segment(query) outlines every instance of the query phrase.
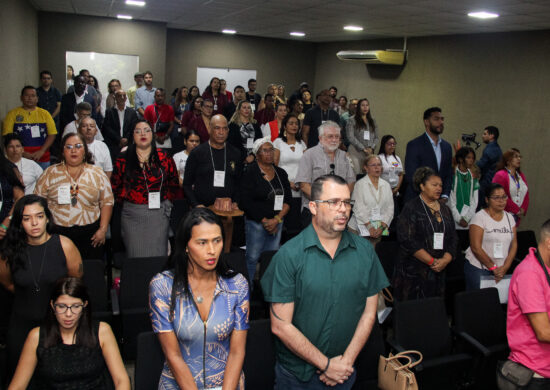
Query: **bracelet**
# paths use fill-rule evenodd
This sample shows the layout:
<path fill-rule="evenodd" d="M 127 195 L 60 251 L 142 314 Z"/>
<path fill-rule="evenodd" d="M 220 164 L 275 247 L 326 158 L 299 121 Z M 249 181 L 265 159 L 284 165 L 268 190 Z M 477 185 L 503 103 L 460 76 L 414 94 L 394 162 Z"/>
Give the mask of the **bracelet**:
<path fill-rule="evenodd" d="M 283 221 L 279 215 L 275 215 L 274 218 L 280 223 L 284 222 Z"/>
<path fill-rule="evenodd" d="M 436 260 L 432 257 L 430 262 L 428 264 L 430 267 L 435 261 Z"/>
<path fill-rule="evenodd" d="M 330 364 L 330 358 L 326 358 L 328 359 L 326 367 L 325 366 L 324 370 L 321 371 L 321 373 L 325 373 L 328 369 Z"/>
<path fill-rule="evenodd" d="M 494 267 L 488 268 L 489 271 L 493 271 L 499 267 L 496 265 L 492 266 Z"/>
<path fill-rule="evenodd" d="M 7 231 L 8 230 L 8 226 L 7 228 L 4 224 L 0 224 L 0 227 Z"/>

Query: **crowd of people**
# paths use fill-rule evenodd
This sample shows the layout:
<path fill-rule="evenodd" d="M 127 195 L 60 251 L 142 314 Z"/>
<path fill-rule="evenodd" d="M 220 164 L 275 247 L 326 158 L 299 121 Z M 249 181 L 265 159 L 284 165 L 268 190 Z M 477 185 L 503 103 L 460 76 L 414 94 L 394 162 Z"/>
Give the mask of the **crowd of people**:
<path fill-rule="evenodd" d="M 445 270 L 456 257 L 464 256 L 466 289 L 479 289 L 483 277 L 503 281 L 517 255 L 517 229 L 529 206 L 529 189 L 517 147 L 501 152 L 498 127 L 486 126 L 482 138 L 486 146 L 477 162 L 475 149 L 443 140 L 444 120 L 441 107 L 429 107 L 422 115 L 423 133 L 407 143 L 404 162 L 396 153 L 398 137 L 378 127 L 368 98 L 351 99 L 337 95 L 337 88 L 322 89 L 315 97 L 305 81 L 287 98 L 284 85 L 270 84 L 262 97 L 257 91 L 257 80 L 249 79 L 247 89 L 237 84 L 231 93 L 225 80 L 214 77 L 201 95 L 198 86 L 177 88 L 168 102 L 165 89 L 154 87 L 152 72 L 135 73 L 135 85 L 123 91 L 120 81 L 113 79 L 102 96 L 96 78 L 83 68 L 76 76 L 71 66 L 65 95 L 54 87 L 51 72 L 40 72 L 41 87 L 25 86 L 21 92 L 21 106 L 11 110 L 3 120 L 4 152 L 0 154 L 0 283 L 15 296 L 8 335 L 11 389 L 26 388 L 35 373 L 46 381 L 68 383 L 74 388 L 109 381 L 119 390 L 130 387 L 114 337 L 108 325 L 91 321 L 89 297 L 80 279 L 85 259 L 104 259 L 107 237 L 121 238 L 127 258 L 169 256 L 166 270 L 152 278 L 149 291 L 152 326 L 167 357 L 158 388 L 244 389 L 243 367 L 252 288 L 259 286 L 271 308 L 272 331 L 277 337 L 276 388 L 312 389 L 327 386 L 350 390 L 355 379 L 354 363 L 375 322 L 378 292 L 390 284 L 398 301 L 445 295 Z M 535 337 L 548 362 L 550 351 L 548 316 L 533 321 L 524 307 L 536 307 L 537 313 L 550 311 L 547 304 L 532 305 L 516 285 L 534 277 L 546 282 L 536 265 L 524 266 L 509 288 L 515 304 L 514 324 Z M 240 229 L 243 233 L 248 279 L 228 268 L 219 256 L 237 243 Z M 383 238 L 397 241 L 399 253 L 391 280 L 387 279 L 374 250 Z M 512 359 L 531 367 L 547 386 L 550 373 L 513 349 L 526 347 L 512 342 Z M 550 223 L 543 225 L 538 253 L 546 266 L 550 265 Z M 259 283 L 256 276 L 260 254 L 272 250 L 277 252 Z M 177 231 L 170 230 L 174 201 L 183 201 L 184 213 Z M 550 287 L 543 284 L 528 296 L 550 301 Z M 86 364 L 75 364 L 76 359 L 86 359 Z M 61 374 L 59 365 L 69 365 Z M 106 364 L 109 375 L 100 372 Z"/>

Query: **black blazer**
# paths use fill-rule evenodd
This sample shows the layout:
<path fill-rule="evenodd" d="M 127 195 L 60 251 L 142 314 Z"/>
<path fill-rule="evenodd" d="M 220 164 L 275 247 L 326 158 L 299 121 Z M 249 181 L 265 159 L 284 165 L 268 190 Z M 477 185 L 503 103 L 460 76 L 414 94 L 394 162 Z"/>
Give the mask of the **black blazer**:
<path fill-rule="evenodd" d="M 132 133 L 138 119 L 137 115 L 134 109 L 130 107 L 126 107 L 124 113 L 123 132 L 123 136 L 120 135 L 120 123 L 118 115 L 118 110 L 115 106 L 105 111 L 105 118 L 103 123 L 102 134 L 105 142 L 109 148 L 113 160 L 115 160 L 121 150 L 119 146 L 121 138 L 126 138 L 129 140 L 133 135 Z"/>
<path fill-rule="evenodd" d="M 244 161 L 248 154 L 247 149 L 243 145 L 240 132 L 241 125 L 232 122 L 228 124 L 229 130 L 228 137 L 227 141 L 238 149 L 242 157 L 241 161 Z M 255 134 L 254 137 L 254 141 L 262 137 L 262 133 L 259 125 L 256 123 L 253 125 Z"/>
<path fill-rule="evenodd" d="M 76 100 L 74 92 L 73 92 L 62 95 L 60 114 L 59 113 L 61 127 L 58 133 L 62 134 L 64 129 L 66 125 L 75 120 L 76 104 Z M 97 110 L 97 105 L 95 99 L 89 94 L 85 94 L 83 101 L 89 103 L 92 107 L 92 118 L 98 121 L 100 115 L 96 112 Z"/>
<path fill-rule="evenodd" d="M 405 200 L 412 199 L 416 194 L 413 185 L 413 177 L 416 169 L 426 166 L 431 168 L 440 175 L 443 183 L 443 188 L 442 195 L 449 196 L 452 185 L 452 177 L 453 173 L 452 166 L 452 146 L 446 141 L 441 138 L 441 160 L 440 169 L 438 169 L 436 156 L 431 143 L 426 133 L 408 142 L 406 149 L 405 168 L 405 178 L 407 183 L 407 187 L 405 196 Z"/>

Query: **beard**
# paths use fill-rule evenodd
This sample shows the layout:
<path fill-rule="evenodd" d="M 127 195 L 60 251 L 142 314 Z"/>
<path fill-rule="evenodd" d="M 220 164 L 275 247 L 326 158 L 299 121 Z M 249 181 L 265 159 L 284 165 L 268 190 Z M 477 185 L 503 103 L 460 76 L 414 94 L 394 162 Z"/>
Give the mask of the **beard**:
<path fill-rule="evenodd" d="M 438 135 L 443 133 L 444 127 L 442 123 L 439 127 L 430 125 L 430 131 L 435 134 L 439 134 Z"/>

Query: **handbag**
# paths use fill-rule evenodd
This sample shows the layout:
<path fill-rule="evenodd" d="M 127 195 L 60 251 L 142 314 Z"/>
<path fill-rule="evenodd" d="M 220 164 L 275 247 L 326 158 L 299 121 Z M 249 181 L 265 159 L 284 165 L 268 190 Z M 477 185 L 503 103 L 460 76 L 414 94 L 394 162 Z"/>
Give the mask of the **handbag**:
<path fill-rule="evenodd" d="M 497 385 L 500 390 L 517 390 L 522 389 L 528 385 L 535 372 L 522 365 L 511 360 L 507 360 L 505 361 L 499 361 L 497 367 Z"/>
<path fill-rule="evenodd" d="M 390 353 L 389 357 L 380 356 L 378 370 L 378 388 L 384 390 L 418 390 L 418 384 L 415 375 L 410 369 L 420 363 L 423 359 L 422 355 L 419 351 L 409 350 L 393 355 Z M 419 354 L 419 360 L 413 363 L 411 357 L 407 356 L 409 354 Z M 404 364 L 400 363 L 400 359 L 405 359 L 408 361 Z"/>

